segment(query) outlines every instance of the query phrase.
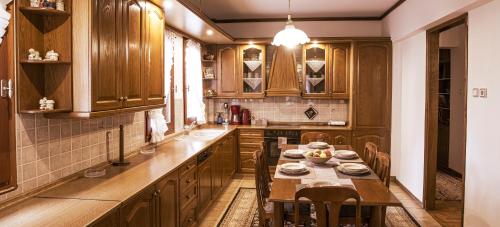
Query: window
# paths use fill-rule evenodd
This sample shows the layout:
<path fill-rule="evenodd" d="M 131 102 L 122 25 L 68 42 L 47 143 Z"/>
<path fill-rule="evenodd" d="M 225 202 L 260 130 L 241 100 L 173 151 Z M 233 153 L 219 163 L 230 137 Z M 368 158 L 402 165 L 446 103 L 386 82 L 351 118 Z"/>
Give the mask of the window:
<path fill-rule="evenodd" d="M 203 84 L 202 77 L 201 54 L 201 47 L 200 43 L 190 39 L 185 42 L 185 57 L 184 61 L 185 67 L 185 87 L 186 93 L 185 95 L 186 117 L 189 121 L 196 120 L 198 124 L 202 124 L 206 123 L 205 109 L 205 105 L 203 101 Z M 185 123 L 190 123 L 187 119 Z"/>

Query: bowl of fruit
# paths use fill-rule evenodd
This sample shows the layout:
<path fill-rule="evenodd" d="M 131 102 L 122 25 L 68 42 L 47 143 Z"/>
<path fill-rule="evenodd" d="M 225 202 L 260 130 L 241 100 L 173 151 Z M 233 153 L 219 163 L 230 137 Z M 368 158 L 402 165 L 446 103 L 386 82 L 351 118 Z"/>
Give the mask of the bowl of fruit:
<path fill-rule="evenodd" d="M 315 149 L 315 150 L 308 151 L 304 153 L 304 158 L 305 156 L 306 160 L 316 164 L 322 164 L 326 162 L 332 158 L 332 154 L 330 150 L 328 149 L 323 150 L 319 149 Z"/>

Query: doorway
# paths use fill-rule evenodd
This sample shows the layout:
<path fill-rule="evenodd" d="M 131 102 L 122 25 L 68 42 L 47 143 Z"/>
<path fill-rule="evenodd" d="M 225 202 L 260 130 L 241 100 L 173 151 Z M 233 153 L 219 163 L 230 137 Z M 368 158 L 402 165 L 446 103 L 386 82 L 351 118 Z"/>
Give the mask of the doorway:
<path fill-rule="evenodd" d="M 467 73 L 467 39 L 468 35 L 467 22 L 467 15 L 462 15 L 427 31 L 427 72 L 425 150 L 424 206 L 437 221 L 444 226 L 462 226 L 463 220 L 463 212 L 465 165 L 466 121 Z"/>

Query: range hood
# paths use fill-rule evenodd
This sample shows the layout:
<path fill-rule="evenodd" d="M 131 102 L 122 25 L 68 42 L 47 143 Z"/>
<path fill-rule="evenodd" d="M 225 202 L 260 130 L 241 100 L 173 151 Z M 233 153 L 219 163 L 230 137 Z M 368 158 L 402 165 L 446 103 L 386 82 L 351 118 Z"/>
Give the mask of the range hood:
<path fill-rule="evenodd" d="M 283 46 L 278 46 L 274 54 L 269 76 L 268 84 L 266 92 L 266 96 L 300 96 L 301 92 L 300 93 L 299 83 L 297 75 L 297 71 L 295 54 L 294 50 Z"/>

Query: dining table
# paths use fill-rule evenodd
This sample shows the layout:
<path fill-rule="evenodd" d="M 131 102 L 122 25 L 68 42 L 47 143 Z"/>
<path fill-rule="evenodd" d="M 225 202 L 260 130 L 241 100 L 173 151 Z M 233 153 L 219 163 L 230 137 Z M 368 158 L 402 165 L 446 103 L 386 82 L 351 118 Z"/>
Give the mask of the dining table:
<path fill-rule="evenodd" d="M 274 203 L 274 209 L 273 226 L 278 227 L 283 227 L 284 223 L 284 203 L 295 203 L 295 194 L 304 182 L 318 180 L 328 180 L 329 178 L 334 181 L 346 181 L 351 182 L 361 199 L 360 203 L 362 207 L 371 207 L 370 221 L 369 225 L 374 227 L 385 226 L 385 211 L 387 206 L 402 206 L 402 204 L 395 196 L 377 176 L 371 169 L 367 177 L 351 176 L 340 173 L 334 166 L 327 166 L 321 165 L 321 172 L 334 175 L 320 174 L 318 170 L 316 174 L 311 174 L 300 177 L 276 177 L 280 173 L 276 172 L 271 186 L 271 190 L 268 201 Z M 296 145 L 288 144 L 282 146 L 282 154 L 278 162 L 278 165 L 275 171 L 279 171 L 279 166 L 286 163 L 295 162 L 305 162 L 305 159 L 292 159 L 282 156 L 285 150 L 302 148 L 306 145 Z M 334 145 L 334 150 L 352 150 L 351 145 Z M 355 201 L 347 200 L 343 203 L 346 205 L 355 205 Z M 340 160 L 340 163 L 349 163 L 351 160 Z M 314 167 L 313 163 L 307 163 L 307 165 Z M 363 162 L 360 158 L 358 162 Z"/>

